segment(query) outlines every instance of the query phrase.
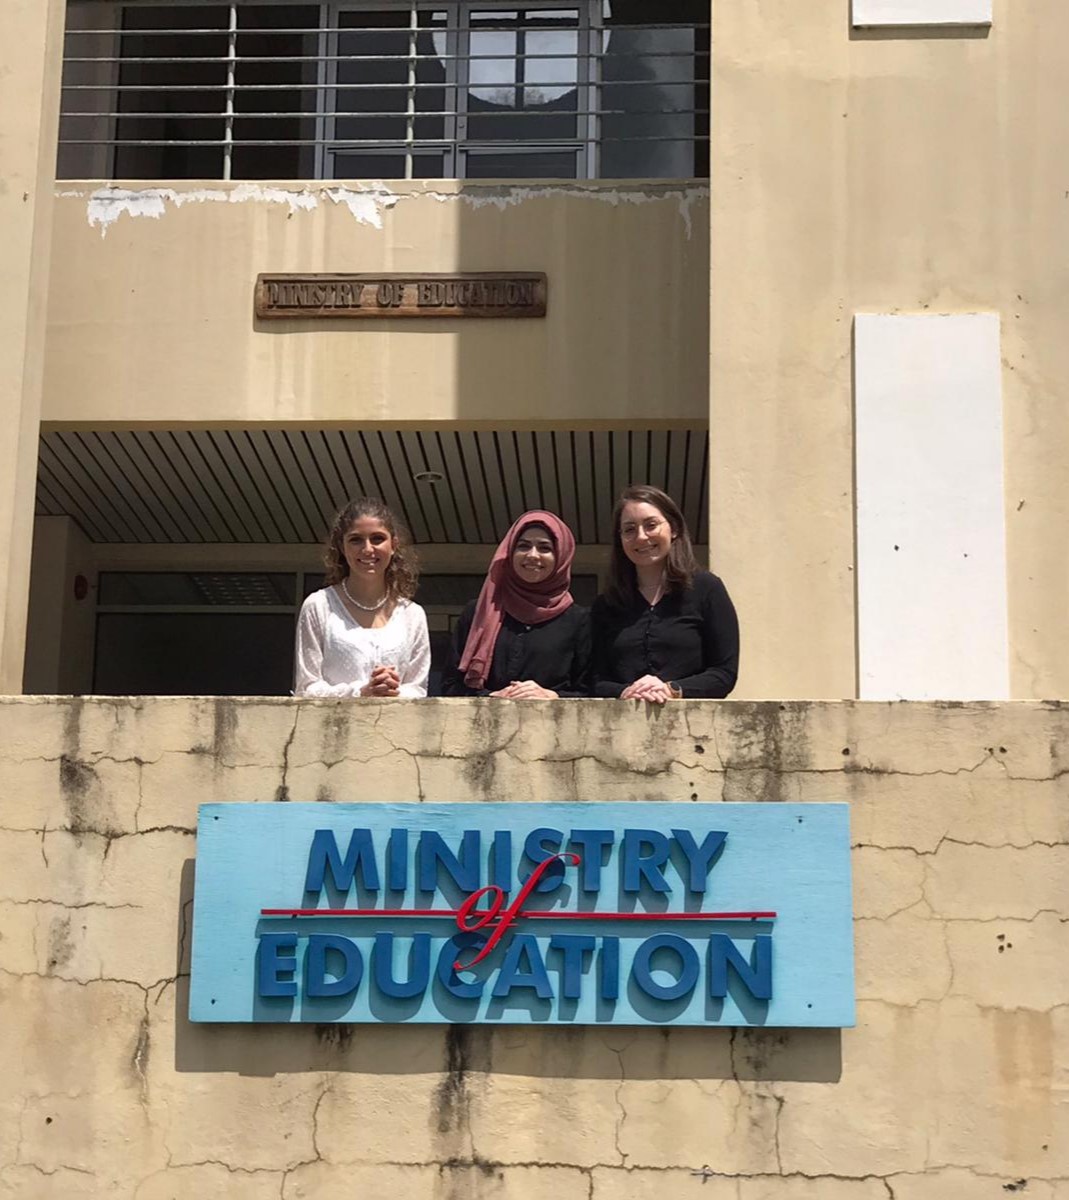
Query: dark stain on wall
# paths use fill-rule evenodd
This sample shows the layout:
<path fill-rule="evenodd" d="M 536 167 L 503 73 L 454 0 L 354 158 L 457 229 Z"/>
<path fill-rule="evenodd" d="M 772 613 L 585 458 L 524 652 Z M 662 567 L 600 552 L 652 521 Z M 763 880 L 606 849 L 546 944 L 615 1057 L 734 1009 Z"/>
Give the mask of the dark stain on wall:
<path fill-rule="evenodd" d="M 78 835 L 96 831 L 91 818 L 89 794 L 96 780 L 96 773 L 90 766 L 66 755 L 60 757 L 59 770 L 61 791 L 68 814 L 68 826 L 71 832 Z"/>
<path fill-rule="evenodd" d="M 226 759 L 233 746 L 237 720 L 237 706 L 226 698 L 220 698 L 215 702 L 213 715 L 214 725 L 214 752 L 217 759 Z"/>
<path fill-rule="evenodd" d="M 334 1023 L 322 1023 L 314 1025 L 315 1035 L 322 1046 L 341 1055 L 347 1053 L 353 1043 L 353 1026 L 348 1024 Z"/>
<path fill-rule="evenodd" d="M 449 1025 L 446 1030 L 444 1046 L 445 1058 L 444 1074 L 435 1096 L 438 1133 L 456 1132 L 467 1123 L 470 1101 L 467 1091 L 467 1079 L 471 1038 L 471 1030 L 465 1026 Z"/>
<path fill-rule="evenodd" d="M 732 715 L 735 725 L 733 740 L 742 752 L 736 760 L 725 762 L 725 770 L 730 779 L 730 790 L 726 789 L 724 799 L 760 802 L 782 801 L 782 777 L 788 772 L 808 769 L 811 759 L 807 729 L 807 706 L 803 704 L 761 704 L 733 707 Z"/>
<path fill-rule="evenodd" d="M 53 919 L 49 931 L 47 969 L 46 973 L 51 974 L 58 968 L 65 966 L 73 956 L 75 947 L 71 934 L 71 919 L 69 915 L 61 915 Z"/>

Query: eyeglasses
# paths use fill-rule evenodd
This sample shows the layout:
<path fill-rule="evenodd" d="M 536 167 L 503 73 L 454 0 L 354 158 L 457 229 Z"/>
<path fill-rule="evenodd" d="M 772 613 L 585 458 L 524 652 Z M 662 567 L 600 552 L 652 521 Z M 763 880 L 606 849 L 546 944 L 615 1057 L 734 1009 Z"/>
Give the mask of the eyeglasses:
<path fill-rule="evenodd" d="M 666 522 L 662 519 L 650 517 L 639 525 L 629 524 L 622 525 L 620 531 L 621 538 L 626 541 L 635 540 L 640 530 L 651 538 Z"/>

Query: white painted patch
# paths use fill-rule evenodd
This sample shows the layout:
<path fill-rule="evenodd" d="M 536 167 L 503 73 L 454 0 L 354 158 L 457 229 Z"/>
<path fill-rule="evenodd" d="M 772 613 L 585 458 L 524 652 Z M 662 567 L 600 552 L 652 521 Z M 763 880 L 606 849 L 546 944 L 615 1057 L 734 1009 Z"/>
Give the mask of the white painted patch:
<path fill-rule="evenodd" d="M 323 199 L 346 207 L 356 222 L 382 229 L 384 214 L 406 201 L 425 197 L 441 203 L 463 204 L 476 209 L 489 206 L 502 210 L 536 199 L 560 195 L 617 206 L 665 202 L 677 204 L 688 241 L 692 233 L 692 205 L 709 197 L 709 187 L 662 187 L 648 185 L 640 189 L 545 186 L 492 186 L 450 191 L 419 189 L 397 193 L 381 180 L 326 188 L 288 188 L 251 183 L 184 190 L 156 187 L 133 189 L 105 186 L 88 193 L 76 190 L 57 191 L 59 198 L 87 198 L 87 222 L 105 237 L 110 226 L 123 217 L 161 219 L 169 209 L 191 204 L 206 203 L 242 204 L 246 203 L 287 205 L 291 213 L 316 211 Z"/>
<path fill-rule="evenodd" d="M 125 214 L 135 218 L 145 218 L 160 219 L 166 210 L 165 196 L 160 190 L 131 191 L 115 188 L 104 188 L 90 195 L 87 207 L 87 219 L 91 227 L 100 226 L 102 236 L 106 236 L 107 228 Z"/>
<path fill-rule="evenodd" d="M 332 188 L 323 193 L 335 203 L 345 205 L 358 223 L 371 225 L 380 230 L 383 224 L 383 213 L 395 207 L 403 197 L 387 189 L 386 184 L 380 183 L 361 190 L 355 190 L 351 187 Z"/>
<path fill-rule="evenodd" d="M 993 0 L 853 0 L 853 23 L 854 27 L 887 26 L 991 25 L 993 18 Z"/>
<path fill-rule="evenodd" d="M 253 183 L 242 183 L 223 193 L 228 203 L 245 203 L 249 202 L 288 205 L 291 212 L 316 210 L 318 203 L 317 197 L 313 193 L 275 187 L 267 187 Z M 215 200 L 217 196 L 215 191 L 205 193 L 205 199 Z"/>
<path fill-rule="evenodd" d="M 859 314 L 855 319 L 858 630 L 860 693 L 862 699 L 1006 699 L 1009 695 L 1000 341 L 1000 320 L 996 314 L 898 316 Z"/>
<path fill-rule="evenodd" d="M 292 213 L 313 211 L 318 208 L 321 194 L 326 194 L 337 203 L 342 201 L 348 189 L 334 189 L 329 193 L 303 189 L 290 189 L 251 183 L 243 183 L 232 187 L 177 189 L 165 188 L 128 189 L 113 187 L 99 188 L 90 193 L 87 200 L 87 219 L 90 227 L 100 227 L 102 236 L 106 235 L 108 228 L 122 217 L 161 219 L 170 207 L 178 209 L 185 205 L 206 203 L 286 205 Z M 398 198 L 395 194 L 384 191 L 370 194 L 352 193 L 355 203 L 348 205 L 355 218 L 381 228 L 381 211 L 393 206 Z M 68 191 L 60 194 L 67 197 L 85 194 Z"/>

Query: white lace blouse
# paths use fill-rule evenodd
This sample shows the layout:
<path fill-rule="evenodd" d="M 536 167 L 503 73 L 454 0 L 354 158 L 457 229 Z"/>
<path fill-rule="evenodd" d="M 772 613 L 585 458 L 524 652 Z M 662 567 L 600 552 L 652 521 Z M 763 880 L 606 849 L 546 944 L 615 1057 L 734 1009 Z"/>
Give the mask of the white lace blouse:
<path fill-rule="evenodd" d="M 396 668 L 400 679 L 399 696 L 411 698 L 426 697 L 430 662 L 430 651 L 427 621 L 423 608 L 411 601 L 401 600 L 396 606 L 388 622 L 380 628 L 364 628 L 355 621 L 333 587 L 314 592 L 304 601 L 297 626 L 294 694 L 315 697 L 358 697 L 376 666 L 384 665 Z"/>

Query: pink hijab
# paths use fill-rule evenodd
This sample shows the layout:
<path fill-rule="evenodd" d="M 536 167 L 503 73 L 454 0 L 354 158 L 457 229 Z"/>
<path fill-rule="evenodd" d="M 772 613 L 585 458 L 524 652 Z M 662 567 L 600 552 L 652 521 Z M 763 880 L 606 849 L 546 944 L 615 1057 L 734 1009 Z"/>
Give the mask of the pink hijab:
<path fill-rule="evenodd" d="M 571 568 L 575 550 L 575 541 L 572 532 L 560 518 L 549 512 L 534 510 L 525 513 L 513 524 L 493 555 L 479 598 L 459 666 L 469 687 L 482 689 L 489 674 L 495 646 L 506 613 L 526 624 L 541 624 L 565 612 L 574 602 L 570 590 Z M 521 581 L 512 568 L 511 558 L 515 544 L 525 528 L 540 524 L 548 530 L 555 545 L 556 561 L 553 573 L 544 580 L 532 585 Z"/>

